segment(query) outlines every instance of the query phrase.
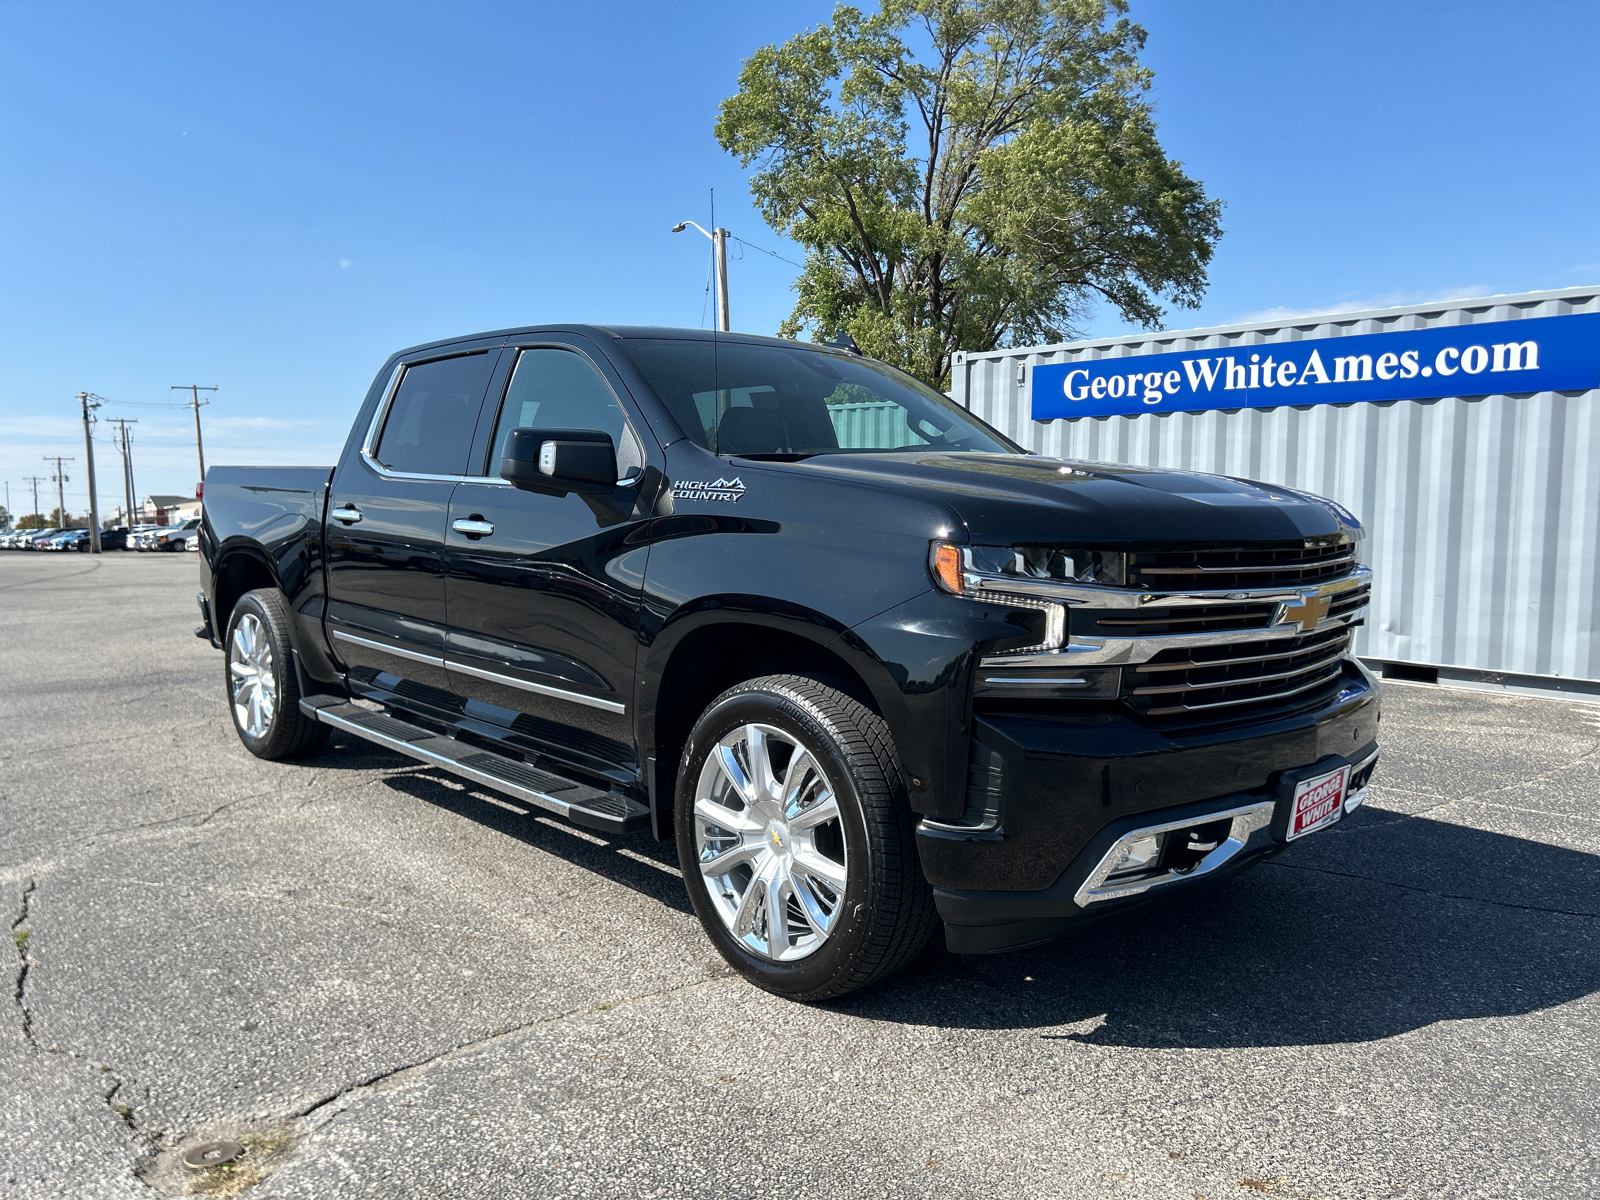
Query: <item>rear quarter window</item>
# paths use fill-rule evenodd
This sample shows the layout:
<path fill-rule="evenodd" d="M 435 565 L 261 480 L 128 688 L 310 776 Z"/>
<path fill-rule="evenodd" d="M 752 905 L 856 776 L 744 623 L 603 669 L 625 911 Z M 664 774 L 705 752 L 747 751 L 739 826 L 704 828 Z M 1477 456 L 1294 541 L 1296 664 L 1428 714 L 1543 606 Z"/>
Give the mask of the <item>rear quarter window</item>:
<path fill-rule="evenodd" d="M 389 471 L 412 474 L 463 475 L 479 407 L 494 361 L 494 356 L 481 352 L 407 366 L 390 404 L 373 455 Z"/>

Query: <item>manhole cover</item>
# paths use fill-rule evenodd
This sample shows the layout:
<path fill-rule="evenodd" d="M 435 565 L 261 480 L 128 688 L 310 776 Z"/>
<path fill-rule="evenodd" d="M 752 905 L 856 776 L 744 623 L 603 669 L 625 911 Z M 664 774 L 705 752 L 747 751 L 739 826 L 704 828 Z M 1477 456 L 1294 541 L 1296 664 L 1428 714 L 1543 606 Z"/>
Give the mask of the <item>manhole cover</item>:
<path fill-rule="evenodd" d="M 234 1161 L 244 1154 L 245 1148 L 241 1144 L 230 1141 L 216 1141 L 191 1148 L 182 1155 L 182 1163 L 190 1169 L 201 1170 L 212 1168 Z"/>

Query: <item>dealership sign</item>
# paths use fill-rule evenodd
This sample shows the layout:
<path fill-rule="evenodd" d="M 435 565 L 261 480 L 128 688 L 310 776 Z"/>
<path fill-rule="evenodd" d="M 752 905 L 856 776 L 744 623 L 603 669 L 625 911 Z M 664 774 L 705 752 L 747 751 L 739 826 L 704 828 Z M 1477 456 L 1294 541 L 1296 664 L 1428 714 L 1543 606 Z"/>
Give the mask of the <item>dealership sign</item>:
<path fill-rule="evenodd" d="M 1190 351 L 1040 364 L 1032 369 L 1032 418 L 1038 420 L 1175 411 L 1195 411 L 1593 389 L 1600 385 L 1600 313 L 1591 313 Z"/>

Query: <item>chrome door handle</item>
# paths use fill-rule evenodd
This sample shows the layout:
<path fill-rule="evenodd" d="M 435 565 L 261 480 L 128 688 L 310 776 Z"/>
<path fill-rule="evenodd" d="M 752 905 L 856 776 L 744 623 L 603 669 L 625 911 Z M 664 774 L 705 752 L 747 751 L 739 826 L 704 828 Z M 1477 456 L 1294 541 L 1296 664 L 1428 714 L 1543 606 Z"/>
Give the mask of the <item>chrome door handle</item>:
<path fill-rule="evenodd" d="M 491 535 L 494 531 L 495 526 L 490 522 L 479 519 L 458 519 L 452 522 L 452 529 L 457 532 L 472 537 L 482 537 Z"/>
<path fill-rule="evenodd" d="M 343 505 L 332 510 L 330 514 L 333 518 L 349 525 L 359 522 L 363 519 L 360 511 L 352 505 Z"/>

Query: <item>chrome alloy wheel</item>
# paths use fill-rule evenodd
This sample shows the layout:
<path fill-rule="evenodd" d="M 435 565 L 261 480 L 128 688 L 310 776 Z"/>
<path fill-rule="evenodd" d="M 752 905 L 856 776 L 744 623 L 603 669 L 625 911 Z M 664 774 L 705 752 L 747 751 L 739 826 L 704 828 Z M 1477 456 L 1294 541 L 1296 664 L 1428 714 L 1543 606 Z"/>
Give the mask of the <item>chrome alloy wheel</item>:
<path fill-rule="evenodd" d="M 265 738 L 273 719 L 277 694 L 272 647 L 263 623 L 255 614 L 246 612 L 234 628 L 229 645 L 229 680 L 232 704 L 239 728 L 253 738 Z"/>
<path fill-rule="evenodd" d="M 708 756 L 695 789 L 694 833 L 699 865 L 711 903 L 733 937 L 749 950 L 773 961 L 793 961 L 809 957 L 827 941 L 841 915 L 848 878 L 848 861 L 840 810 L 832 787 L 812 754 L 787 734 L 771 725 L 745 724 L 723 737 Z"/>

